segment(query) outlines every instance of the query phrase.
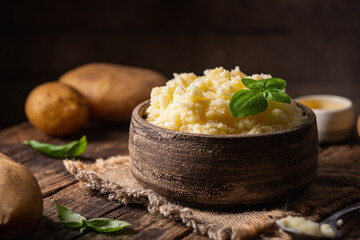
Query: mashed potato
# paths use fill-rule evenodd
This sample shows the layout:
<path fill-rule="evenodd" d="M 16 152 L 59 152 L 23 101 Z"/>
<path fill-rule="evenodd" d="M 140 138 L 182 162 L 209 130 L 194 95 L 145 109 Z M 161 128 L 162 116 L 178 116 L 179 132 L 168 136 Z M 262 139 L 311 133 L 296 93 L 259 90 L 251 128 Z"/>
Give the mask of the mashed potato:
<path fill-rule="evenodd" d="M 151 95 L 151 99 L 150 106 L 146 109 L 147 120 L 150 124 L 173 130 L 193 133 L 212 134 L 257 134 L 271 132 L 289 128 L 300 125 L 307 120 L 307 116 L 303 116 L 303 111 L 292 101 L 290 104 L 275 102 L 268 100 L 268 108 L 264 112 L 251 116 L 237 118 L 230 115 L 229 102 L 233 94 L 242 89 L 248 89 L 242 84 L 241 79 L 245 77 L 260 80 L 272 77 L 267 74 L 256 74 L 249 76 L 240 71 L 239 66 L 230 71 L 220 67 L 214 69 L 204 70 L 204 76 L 198 76 L 193 73 L 174 74 L 174 79 L 167 82 L 166 86 L 153 88 Z"/>
<path fill-rule="evenodd" d="M 319 237 L 327 237 L 334 238 L 335 236 L 335 232 L 334 232 L 329 224 L 320 224 L 304 218 L 305 217 L 299 217 L 287 216 L 286 218 L 282 218 L 276 221 L 276 222 L 280 227 L 290 229 L 297 232 L 298 233 L 305 234 L 310 236 Z"/>

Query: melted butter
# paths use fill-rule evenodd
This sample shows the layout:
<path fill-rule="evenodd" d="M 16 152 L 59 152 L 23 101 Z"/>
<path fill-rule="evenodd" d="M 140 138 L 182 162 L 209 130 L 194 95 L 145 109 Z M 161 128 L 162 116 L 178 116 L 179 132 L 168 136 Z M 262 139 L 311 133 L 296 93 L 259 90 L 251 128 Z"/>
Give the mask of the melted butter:
<path fill-rule="evenodd" d="M 299 103 L 303 104 L 308 107 L 312 109 L 318 109 L 331 110 L 335 110 L 339 109 L 344 108 L 344 105 L 339 103 L 335 101 L 332 101 L 328 99 L 301 99 L 303 100 L 298 100 Z"/>

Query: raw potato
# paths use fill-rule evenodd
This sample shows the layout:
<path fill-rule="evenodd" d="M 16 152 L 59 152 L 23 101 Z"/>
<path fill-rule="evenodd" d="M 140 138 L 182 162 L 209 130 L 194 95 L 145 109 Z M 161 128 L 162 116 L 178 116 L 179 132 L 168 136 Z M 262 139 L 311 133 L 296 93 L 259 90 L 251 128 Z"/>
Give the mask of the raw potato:
<path fill-rule="evenodd" d="M 27 168 L 21 164 L 17 163 L 8 157 L 1 153 L 0 154 L 0 239 L 21 239 L 31 234 L 37 226 L 42 215 L 43 205 L 41 190 L 35 178 Z"/>
<path fill-rule="evenodd" d="M 77 89 L 82 95 L 86 97 L 90 105 L 91 113 L 93 118 L 102 120 L 123 122 L 130 120 L 132 110 L 138 104 L 150 98 L 150 93 L 153 87 L 164 85 L 167 79 L 160 73 L 147 69 L 126 66 L 114 64 L 100 63 L 91 63 L 76 68 L 62 75 L 58 81 L 69 85 Z"/>
<path fill-rule="evenodd" d="M 357 131 L 360 138 L 360 116 L 359 114 L 357 121 Z"/>
<path fill-rule="evenodd" d="M 32 90 L 27 99 L 25 106 L 25 112 L 30 122 L 39 129 L 51 135 L 60 136 L 71 134 L 76 131 L 81 127 L 82 127 L 89 117 L 89 108 L 85 99 L 78 91 L 67 85 L 56 82 L 49 82 L 41 85 Z"/>

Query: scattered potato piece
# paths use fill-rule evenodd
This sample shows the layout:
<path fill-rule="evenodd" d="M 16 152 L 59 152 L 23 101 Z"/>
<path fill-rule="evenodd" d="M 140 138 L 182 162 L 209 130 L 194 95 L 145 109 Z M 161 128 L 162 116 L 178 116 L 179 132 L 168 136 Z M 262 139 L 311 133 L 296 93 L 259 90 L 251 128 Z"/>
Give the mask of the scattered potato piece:
<path fill-rule="evenodd" d="M 42 215 L 43 205 L 41 190 L 35 178 L 27 168 L 21 164 L 17 163 L 8 157 L 1 153 L 0 154 L 0 239 L 22 239 L 32 233 L 35 229 Z"/>
<path fill-rule="evenodd" d="M 336 223 L 336 225 L 338 228 L 342 226 L 344 222 L 343 221 L 342 219 L 338 219 Z"/>
<path fill-rule="evenodd" d="M 26 116 L 33 125 L 43 131 L 51 135 L 60 136 L 71 134 L 79 129 L 88 120 L 89 114 L 89 108 L 85 99 L 78 91 L 67 85 L 56 82 L 47 82 L 33 89 L 26 100 L 25 109 Z"/>
<path fill-rule="evenodd" d="M 150 93 L 153 87 L 164 85 L 167 79 L 162 74 L 148 69 L 105 63 L 92 63 L 81 66 L 63 74 L 59 79 L 60 82 L 67 84 L 77 89 L 89 101 L 92 117 L 96 119 L 111 121 L 129 121 L 134 107 L 140 103 L 150 98 Z"/>

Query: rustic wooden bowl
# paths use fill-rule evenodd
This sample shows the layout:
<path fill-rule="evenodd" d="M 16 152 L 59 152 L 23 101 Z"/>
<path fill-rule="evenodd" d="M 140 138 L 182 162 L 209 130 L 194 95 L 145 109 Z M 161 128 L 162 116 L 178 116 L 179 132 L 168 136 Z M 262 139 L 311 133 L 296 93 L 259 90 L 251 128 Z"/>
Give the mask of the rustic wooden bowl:
<path fill-rule="evenodd" d="M 145 101 L 137 106 L 133 111 L 130 127 L 129 150 L 131 161 L 131 170 L 134 177 L 145 187 L 153 190 L 166 198 L 201 207 L 213 207 L 274 202 L 299 193 L 305 189 L 314 179 L 317 171 L 318 149 L 318 142 L 316 118 L 313 112 L 303 105 L 298 104 L 309 118 L 307 122 L 300 126 L 285 130 L 258 135 L 220 135 L 194 134 L 170 130 L 150 124 L 143 119 L 144 112 L 150 101 Z"/>

